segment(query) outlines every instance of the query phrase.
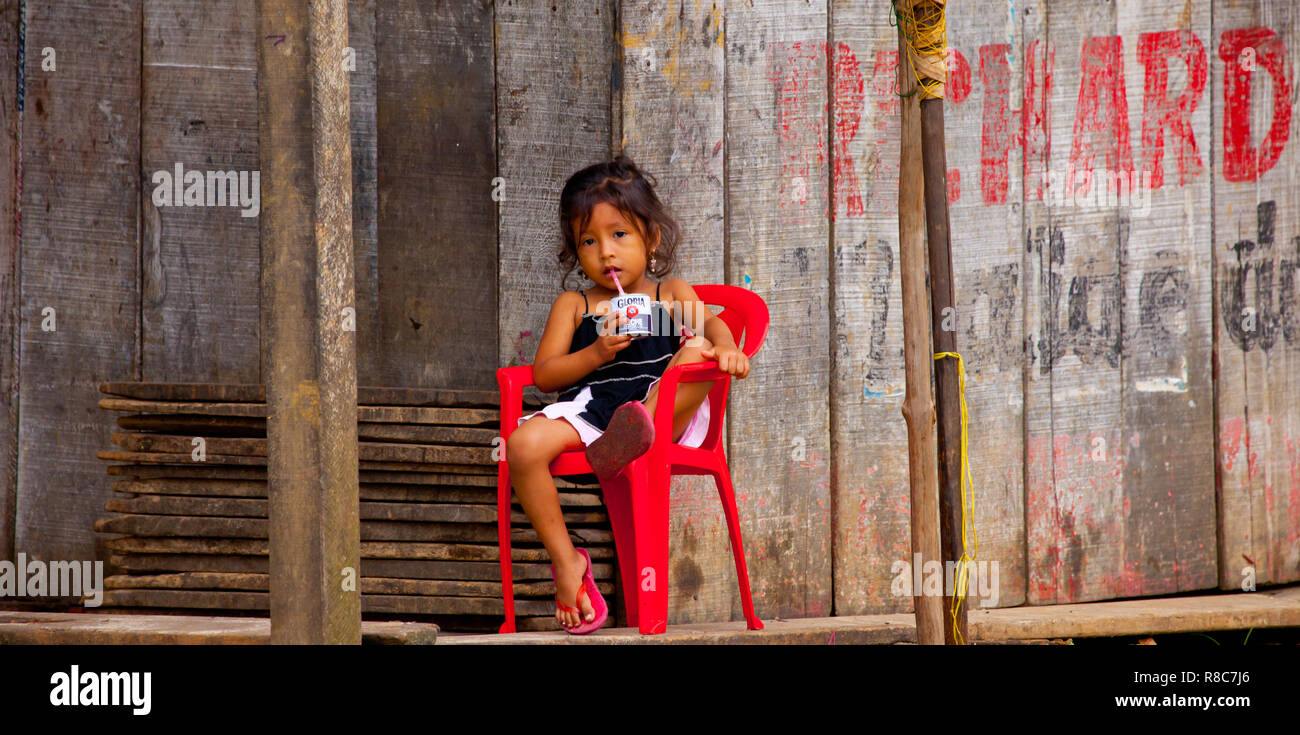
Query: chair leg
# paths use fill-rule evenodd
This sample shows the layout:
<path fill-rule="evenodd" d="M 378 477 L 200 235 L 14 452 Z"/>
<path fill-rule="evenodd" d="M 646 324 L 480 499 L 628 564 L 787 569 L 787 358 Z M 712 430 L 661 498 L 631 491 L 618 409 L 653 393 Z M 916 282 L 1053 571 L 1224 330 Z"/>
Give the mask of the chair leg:
<path fill-rule="evenodd" d="M 643 636 L 666 632 L 669 580 L 669 469 L 664 459 L 643 456 L 628 466 L 626 473 L 629 477 L 636 529 L 637 596 L 639 611 L 638 629 Z"/>
<path fill-rule="evenodd" d="M 511 555 L 510 523 L 511 502 L 511 487 L 509 469 L 507 463 L 501 462 L 499 466 L 498 479 L 498 525 L 499 547 L 505 620 L 498 630 L 499 633 L 512 633 L 516 632 Z"/>
<path fill-rule="evenodd" d="M 637 626 L 639 621 L 638 592 L 636 531 L 633 515 L 630 485 L 625 474 L 601 483 L 602 491 L 614 536 L 622 586 L 626 625 Z"/>
<path fill-rule="evenodd" d="M 747 621 L 747 630 L 762 630 L 764 627 L 754 610 L 735 498 L 734 490 L 727 465 L 721 464 L 721 470 L 714 475 L 727 523 L 739 583 L 743 612 Z"/>

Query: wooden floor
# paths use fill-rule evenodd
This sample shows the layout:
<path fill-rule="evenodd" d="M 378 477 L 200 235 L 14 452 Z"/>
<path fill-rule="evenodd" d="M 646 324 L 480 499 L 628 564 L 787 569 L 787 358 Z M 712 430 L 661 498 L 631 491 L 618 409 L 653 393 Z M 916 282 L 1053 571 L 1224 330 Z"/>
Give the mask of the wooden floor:
<path fill-rule="evenodd" d="M 1222 594 L 1076 604 L 976 610 L 969 614 L 969 629 L 972 641 L 996 642 L 1163 634 L 1201 631 L 1300 626 L 1300 585 L 1250 593 Z M 587 636 L 571 636 L 562 632 L 537 632 L 500 635 L 439 634 L 438 645 L 653 643 L 784 644 L 890 644 L 915 642 L 914 615 L 896 614 L 764 621 L 764 631 L 746 631 L 744 621 L 670 626 L 664 635 L 641 637 L 634 628 L 609 628 Z"/>
<path fill-rule="evenodd" d="M 976 610 L 970 614 L 970 634 L 975 642 L 1038 641 L 1075 638 L 1146 635 L 1257 628 L 1300 627 L 1300 585 L 1248 593 L 1221 594 L 1063 605 Z M 571 636 L 560 631 L 493 635 L 445 633 L 430 624 L 395 622 L 363 622 L 363 639 L 366 644 L 436 644 L 447 645 L 700 643 L 717 644 L 890 644 L 915 642 L 914 618 L 909 613 L 786 620 L 764 620 L 764 631 L 746 631 L 744 622 L 671 625 L 665 635 L 640 636 L 634 628 L 607 628 L 588 636 Z M 0 611 L 0 644 L 256 644 L 269 642 L 269 620 L 262 618 L 113 614 L 86 614 Z"/>
<path fill-rule="evenodd" d="M 0 611 L 0 644 L 71 644 L 75 645 L 124 644 L 168 645 L 181 644 L 253 645 L 270 643 L 270 622 L 268 618 L 93 613 L 66 613 L 11 611 Z M 438 633 L 438 626 L 426 623 L 363 621 L 362 626 L 363 645 L 433 644 Z"/>

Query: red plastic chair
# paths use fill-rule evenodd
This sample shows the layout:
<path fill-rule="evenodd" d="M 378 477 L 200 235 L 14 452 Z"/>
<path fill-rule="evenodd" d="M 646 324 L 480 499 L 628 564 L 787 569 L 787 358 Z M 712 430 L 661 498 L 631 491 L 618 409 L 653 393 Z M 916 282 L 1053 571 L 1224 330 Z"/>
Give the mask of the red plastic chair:
<path fill-rule="evenodd" d="M 716 360 L 675 366 L 662 376 L 654 419 L 656 440 L 651 449 L 631 463 L 617 479 L 601 486 L 613 529 L 623 588 L 627 621 L 645 635 L 665 632 L 668 605 L 669 499 L 672 475 L 710 475 L 716 480 L 727 523 L 748 630 L 764 629 L 754 612 L 733 487 L 720 435 L 731 376 L 718 370 Z M 698 285 L 694 289 L 704 303 L 725 308 L 717 316 L 730 328 L 734 341 L 751 360 L 765 340 L 770 316 L 764 300 L 747 289 L 725 285 Z M 671 441 L 676 390 L 680 382 L 717 381 L 710 391 L 711 416 L 707 434 L 699 448 L 684 447 Z M 511 488 L 509 468 L 503 450 L 500 455 L 498 475 L 498 527 L 505 619 L 498 632 L 515 632 L 510 530 Z M 507 441 L 522 415 L 522 388 L 533 384 L 532 365 L 498 368 L 497 375 L 501 393 L 501 436 Z M 591 474 L 583 446 L 562 452 L 549 466 L 552 476 Z"/>

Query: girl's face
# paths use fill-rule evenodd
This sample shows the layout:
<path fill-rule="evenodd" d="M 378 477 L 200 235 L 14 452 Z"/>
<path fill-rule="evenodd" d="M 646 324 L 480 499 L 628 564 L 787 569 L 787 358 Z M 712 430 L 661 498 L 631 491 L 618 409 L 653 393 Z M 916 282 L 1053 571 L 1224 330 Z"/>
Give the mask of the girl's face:
<path fill-rule="evenodd" d="M 600 202 L 593 208 L 592 215 L 585 229 L 576 235 L 578 260 L 586 275 L 600 285 L 611 291 L 617 291 L 618 287 L 608 272 L 611 267 L 617 271 L 618 280 L 625 291 L 638 291 L 645 287 L 644 278 L 648 256 L 657 248 L 657 241 L 652 247 L 647 245 L 632 222 L 616 207 L 606 202 Z M 579 226 L 575 220 L 574 229 Z"/>

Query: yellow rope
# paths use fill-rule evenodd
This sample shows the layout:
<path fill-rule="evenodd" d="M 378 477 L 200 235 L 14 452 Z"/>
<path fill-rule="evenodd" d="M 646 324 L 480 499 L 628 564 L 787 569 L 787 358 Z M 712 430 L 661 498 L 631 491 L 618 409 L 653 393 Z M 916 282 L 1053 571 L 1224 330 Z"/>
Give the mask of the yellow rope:
<path fill-rule="evenodd" d="M 968 441 L 968 416 L 965 392 L 965 378 L 964 365 L 961 355 L 955 352 L 939 352 L 934 355 L 935 361 L 949 356 L 957 360 L 959 383 L 960 411 L 961 503 L 961 532 L 962 554 L 957 563 L 956 577 L 957 589 L 952 598 L 951 615 L 953 630 L 953 639 L 960 645 L 965 643 L 957 624 L 958 614 L 967 592 L 966 568 L 974 562 L 978 552 L 978 540 L 975 530 L 973 514 L 973 482 L 969 468 Z M 967 531 L 968 527 L 971 541 L 971 549 L 967 554 Z"/>
<path fill-rule="evenodd" d="M 944 0 L 891 0 L 894 21 L 890 24 L 901 26 L 909 50 L 907 62 L 914 73 L 923 98 L 943 98 L 946 75 L 946 29 Z M 920 11 L 919 18 L 916 10 L 919 5 Z"/>

